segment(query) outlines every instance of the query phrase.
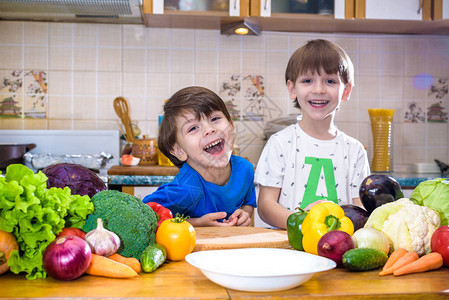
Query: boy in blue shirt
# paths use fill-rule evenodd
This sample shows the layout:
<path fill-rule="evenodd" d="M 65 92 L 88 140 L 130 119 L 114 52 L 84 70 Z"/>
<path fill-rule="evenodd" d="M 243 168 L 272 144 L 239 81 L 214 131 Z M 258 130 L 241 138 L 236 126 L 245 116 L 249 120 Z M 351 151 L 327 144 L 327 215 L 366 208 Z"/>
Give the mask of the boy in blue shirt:
<path fill-rule="evenodd" d="M 219 96 L 210 90 L 202 87 L 191 86 L 180 90 L 169 99 L 164 106 L 164 115 L 160 128 L 158 143 L 160 151 L 170 159 L 180 169 L 178 174 L 172 182 L 161 186 L 154 192 L 143 199 L 143 203 L 156 202 L 171 210 L 174 216 L 177 213 L 189 216 L 188 221 L 194 226 L 249 226 L 256 201 L 254 185 L 254 167 L 250 162 L 240 157 L 232 155 L 235 136 L 233 123 L 225 104 Z"/>

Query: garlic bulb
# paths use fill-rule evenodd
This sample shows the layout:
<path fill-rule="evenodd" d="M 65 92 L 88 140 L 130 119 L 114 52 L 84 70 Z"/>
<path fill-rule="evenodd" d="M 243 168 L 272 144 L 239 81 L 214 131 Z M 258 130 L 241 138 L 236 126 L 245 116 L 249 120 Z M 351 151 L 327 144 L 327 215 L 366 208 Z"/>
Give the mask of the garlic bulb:
<path fill-rule="evenodd" d="M 108 230 L 103 227 L 103 222 L 101 218 L 97 218 L 97 228 L 90 231 L 86 235 L 84 239 L 89 244 L 91 248 L 93 253 L 104 256 L 109 256 L 117 252 L 120 245 L 120 240 L 118 236 L 113 232 Z"/>

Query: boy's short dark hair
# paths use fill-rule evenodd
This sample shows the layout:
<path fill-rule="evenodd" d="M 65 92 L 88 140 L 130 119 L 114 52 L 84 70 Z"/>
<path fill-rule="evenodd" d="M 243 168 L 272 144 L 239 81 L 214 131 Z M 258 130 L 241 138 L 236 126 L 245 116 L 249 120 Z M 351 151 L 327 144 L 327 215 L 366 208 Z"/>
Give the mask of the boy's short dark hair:
<path fill-rule="evenodd" d="M 351 60 L 345 51 L 338 45 L 327 40 L 319 39 L 309 41 L 303 46 L 297 49 L 291 56 L 286 68 L 285 77 L 286 84 L 290 79 L 294 84 L 300 75 L 310 72 L 320 74 L 321 70 L 323 70 L 328 74 L 338 74 L 342 79 L 344 83 L 354 85 L 354 68 Z M 299 108 L 299 106 L 297 99 L 294 100 L 295 106 Z"/>
<path fill-rule="evenodd" d="M 182 166 L 184 162 L 179 160 L 169 152 L 173 149 L 176 142 L 177 127 L 176 126 L 176 118 L 186 113 L 190 112 L 199 120 L 204 116 L 208 117 L 215 111 L 221 111 L 230 122 L 233 122 L 225 104 L 221 98 L 215 93 L 207 88 L 196 86 L 191 86 L 180 90 L 170 97 L 170 98 L 163 106 L 164 115 L 159 129 L 158 144 L 159 150 L 170 159 L 172 163 L 178 167 Z"/>

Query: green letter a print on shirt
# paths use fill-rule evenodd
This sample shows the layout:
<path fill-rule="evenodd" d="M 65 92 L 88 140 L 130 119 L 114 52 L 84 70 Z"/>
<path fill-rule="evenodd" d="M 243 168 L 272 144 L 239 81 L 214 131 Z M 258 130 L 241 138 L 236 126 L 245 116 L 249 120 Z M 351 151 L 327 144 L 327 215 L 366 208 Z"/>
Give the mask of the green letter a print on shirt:
<path fill-rule="evenodd" d="M 338 199 L 337 194 L 334 174 L 333 163 L 331 159 L 310 157 L 305 157 L 305 164 L 310 164 L 311 166 L 306 188 L 304 194 L 300 207 L 304 208 L 308 205 L 318 200 L 327 199 L 328 201 L 332 201 L 338 204 Z M 327 196 L 317 195 L 317 191 L 320 178 L 322 171 L 323 171 L 326 189 L 327 191 Z"/>

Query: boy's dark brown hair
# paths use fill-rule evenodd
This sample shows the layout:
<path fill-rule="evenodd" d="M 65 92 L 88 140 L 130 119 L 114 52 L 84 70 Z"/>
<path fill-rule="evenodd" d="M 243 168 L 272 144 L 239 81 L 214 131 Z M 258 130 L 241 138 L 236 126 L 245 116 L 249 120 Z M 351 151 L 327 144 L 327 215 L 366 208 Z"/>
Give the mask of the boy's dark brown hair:
<path fill-rule="evenodd" d="M 217 94 L 207 88 L 196 86 L 191 86 L 180 90 L 170 97 L 170 98 L 163 106 L 164 115 L 159 129 L 158 144 L 159 150 L 170 159 L 172 163 L 178 167 L 182 166 L 184 162 L 179 160 L 169 152 L 173 149 L 176 142 L 177 127 L 176 126 L 176 118 L 190 112 L 199 120 L 204 117 L 208 117 L 215 111 L 220 111 L 224 114 L 228 121 L 232 123 L 232 119 L 224 102 Z"/>
<path fill-rule="evenodd" d="M 354 85 L 354 68 L 351 60 L 345 51 L 339 46 L 327 40 L 319 39 L 309 41 L 303 46 L 296 50 L 291 56 L 286 68 L 285 77 L 286 84 L 289 80 L 295 84 L 298 77 L 309 72 L 319 74 L 323 70 L 328 74 L 338 74 L 345 84 L 349 84 Z M 295 107 L 300 108 L 298 101 L 294 100 Z"/>

